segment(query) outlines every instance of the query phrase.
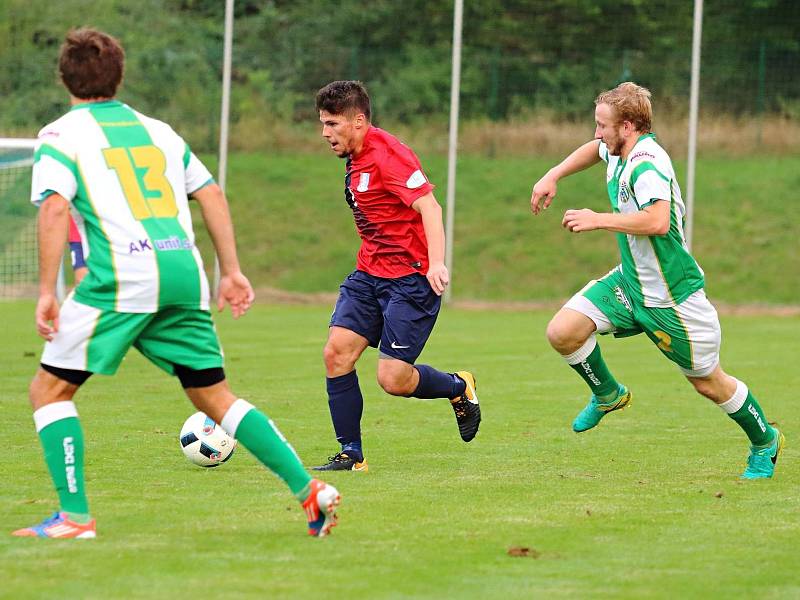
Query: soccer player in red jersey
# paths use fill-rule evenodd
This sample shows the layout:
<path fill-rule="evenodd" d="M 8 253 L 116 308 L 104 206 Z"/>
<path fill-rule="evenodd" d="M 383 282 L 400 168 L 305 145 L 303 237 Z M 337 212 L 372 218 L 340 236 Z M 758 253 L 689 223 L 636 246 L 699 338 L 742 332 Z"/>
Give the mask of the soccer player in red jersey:
<path fill-rule="evenodd" d="M 481 418 L 473 373 L 463 371 L 448 373 L 415 363 L 435 324 L 449 276 L 444 260 L 444 232 L 439 204 L 414 152 L 395 137 L 371 124 L 370 100 L 364 85 L 357 81 L 334 81 L 317 92 L 316 105 L 322 125 L 322 135 L 336 155 L 346 160 L 345 199 L 353 214 L 362 243 L 357 256 L 357 268 L 343 281 L 330 324 L 328 340 L 324 350 L 330 413 L 341 450 L 316 470 L 368 470 L 361 443 L 360 421 L 364 403 L 354 366 L 368 345 L 379 349 L 378 382 L 389 395 L 428 399 L 447 398 L 452 404 L 462 439 L 468 443 L 476 436 Z"/>
<path fill-rule="evenodd" d="M 85 260 L 81 236 L 73 217 L 70 215 L 69 224 L 69 228 L 68 241 L 70 249 L 70 255 L 74 278 L 74 283 L 76 287 L 88 272 Z"/>

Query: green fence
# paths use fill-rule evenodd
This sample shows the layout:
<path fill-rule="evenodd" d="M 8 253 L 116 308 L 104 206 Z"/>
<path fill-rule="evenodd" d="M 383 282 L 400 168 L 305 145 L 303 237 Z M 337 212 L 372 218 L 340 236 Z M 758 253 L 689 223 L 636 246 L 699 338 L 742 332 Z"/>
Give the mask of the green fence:
<path fill-rule="evenodd" d="M 629 78 L 652 88 L 658 112 L 681 116 L 687 111 L 693 10 L 693 1 L 667 2 L 556 0 L 540 1 L 487 0 L 466 2 L 463 39 L 462 116 L 467 120 L 504 120 L 543 112 L 558 119 L 585 118 L 595 94 Z M 313 118 L 313 95 L 320 86 L 335 78 L 360 78 L 370 86 L 378 119 L 408 123 L 446 118 L 449 102 L 452 1 L 378 0 L 369 3 L 347 0 L 335 3 L 307 0 L 291 4 L 236 0 L 232 120 L 304 122 Z M 136 3 L 119 0 L 92 3 L 64 0 L 56 16 L 46 0 L 7 0 L 0 7 L 0 89 L 4 101 L 0 119 L 0 134 L 33 135 L 39 126 L 64 110 L 64 95 L 56 83 L 56 54 L 66 27 L 90 23 L 120 36 L 127 49 L 127 83 L 121 96 L 140 109 L 157 115 L 187 132 L 196 148 L 215 148 L 220 95 L 223 3 L 215 0 L 146 0 Z M 737 117 L 768 116 L 798 121 L 800 109 L 800 3 L 787 0 L 705 0 L 700 111 Z"/>

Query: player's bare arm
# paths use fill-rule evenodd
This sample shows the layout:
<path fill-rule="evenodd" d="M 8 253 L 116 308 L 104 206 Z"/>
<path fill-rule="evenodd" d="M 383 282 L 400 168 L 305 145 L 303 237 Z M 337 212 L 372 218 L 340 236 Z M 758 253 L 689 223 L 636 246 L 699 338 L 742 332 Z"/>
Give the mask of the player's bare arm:
<path fill-rule="evenodd" d="M 444 263 L 445 243 L 445 236 L 442 221 L 442 209 L 431 192 L 412 203 L 412 208 L 421 214 L 428 247 L 429 269 L 426 276 L 432 289 L 437 295 L 441 295 L 449 283 L 449 273 Z"/>
<path fill-rule="evenodd" d="M 534 214 L 538 214 L 543 210 L 549 207 L 555 197 L 557 190 L 557 182 L 562 178 L 583 170 L 592 166 L 601 160 L 598 153 L 599 140 L 593 140 L 584 144 L 571 153 L 560 163 L 548 171 L 533 187 L 531 199 L 531 209 Z"/>
<path fill-rule="evenodd" d="M 74 269 L 73 273 L 74 283 L 75 286 L 79 285 L 80 283 L 88 273 L 88 267 L 79 267 L 81 268 Z"/>
<path fill-rule="evenodd" d="M 254 292 L 249 280 L 241 273 L 235 243 L 234 230 L 227 201 L 221 188 L 216 184 L 210 184 L 194 192 L 192 196 L 200 205 L 203 218 L 210 235 L 218 257 L 221 276 L 219 285 L 217 306 L 220 311 L 226 302 L 230 305 L 234 318 L 241 316 L 250 308 L 254 299 Z"/>
<path fill-rule="evenodd" d="M 670 201 L 658 200 L 634 214 L 612 213 L 598 213 L 590 209 L 571 209 L 566 211 L 562 221 L 562 226 L 575 233 L 600 229 L 627 234 L 648 236 L 657 235 L 664 235 L 669 232 L 670 218 Z"/>
<path fill-rule="evenodd" d="M 41 205 L 38 217 L 39 261 L 40 283 L 39 297 L 35 313 L 37 332 L 44 339 L 50 341 L 58 330 L 59 324 L 59 306 L 56 294 L 56 286 L 59 268 L 68 236 L 69 220 L 69 202 L 59 194 L 52 194 Z"/>

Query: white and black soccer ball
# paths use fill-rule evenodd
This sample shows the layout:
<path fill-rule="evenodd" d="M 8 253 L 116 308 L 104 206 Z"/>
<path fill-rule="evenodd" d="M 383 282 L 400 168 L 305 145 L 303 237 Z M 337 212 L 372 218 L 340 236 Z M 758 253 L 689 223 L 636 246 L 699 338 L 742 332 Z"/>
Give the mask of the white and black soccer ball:
<path fill-rule="evenodd" d="M 184 454 L 194 464 L 204 467 L 215 467 L 226 461 L 232 456 L 237 444 L 236 440 L 228 435 L 225 431 L 203 412 L 196 412 L 187 419 L 180 432 L 180 444 Z"/>

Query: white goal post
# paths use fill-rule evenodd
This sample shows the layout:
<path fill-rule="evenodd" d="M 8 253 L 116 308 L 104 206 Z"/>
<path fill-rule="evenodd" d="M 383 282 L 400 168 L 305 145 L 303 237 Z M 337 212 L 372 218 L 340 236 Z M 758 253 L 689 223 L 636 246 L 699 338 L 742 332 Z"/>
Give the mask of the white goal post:
<path fill-rule="evenodd" d="M 37 210 L 30 201 L 31 189 L 31 171 L 34 161 L 34 152 L 37 140 L 20 138 L 0 138 L 0 299 L 36 298 L 38 291 L 38 271 Z M 59 273 L 58 290 L 59 299 L 63 299 L 65 290 L 63 268 L 63 263 Z"/>

